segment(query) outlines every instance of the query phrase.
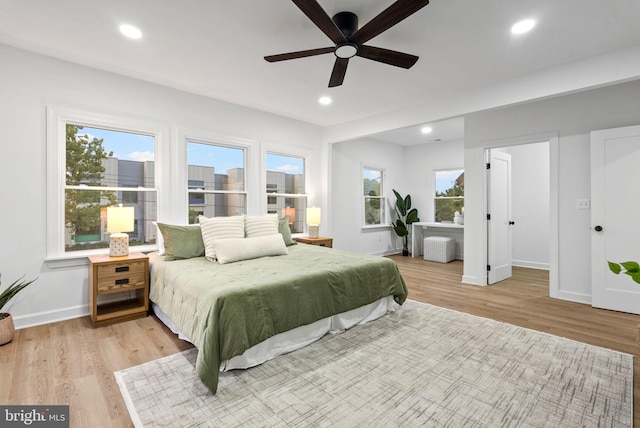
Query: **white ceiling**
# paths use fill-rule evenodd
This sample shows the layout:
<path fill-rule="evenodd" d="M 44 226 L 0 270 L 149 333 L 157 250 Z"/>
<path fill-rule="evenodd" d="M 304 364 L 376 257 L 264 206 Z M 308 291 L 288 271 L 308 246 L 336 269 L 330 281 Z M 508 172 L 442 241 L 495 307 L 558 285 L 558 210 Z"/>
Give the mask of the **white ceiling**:
<path fill-rule="evenodd" d="M 90 0 L 0 0 L 0 42 L 89 66 L 309 122 L 331 129 L 369 120 L 400 115 L 403 111 L 429 111 L 424 120 L 446 119 L 475 106 L 487 107 L 640 77 L 640 60 L 631 56 L 640 51 L 640 0 L 434 0 L 427 6 L 366 44 L 415 54 L 421 58 L 413 68 L 405 70 L 357 57 L 351 59 L 343 86 L 326 88 L 334 61 L 333 54 L 267 64 L 263 56 L 333 45 L 292 2 L 284 0 Z M 318 0 L 330 16 L 345 9 L 358 14 L 362 26 L 391 4 L 393 0 Z M 528 35 L 512 36 L 509 30 L 512 23 L 524 18 L 535 18 L 539 24 Z M 143 30 L 143 39 L 134 42 L 119 35 L 118 24 L 131 23 Z M 537 78 L 516 96 L 506 89 L 533 76 Z M 423 140 L 410 140 L 407 129 L 401 140 L 387 134 L 378 137 L 412 145 Z M 316 102 L 321 95 L 331 95 L 334 103 L 323 107 Z M 557 79 L 553 73 L 571 70 L 573 79 Z M 478 102 L 478 93 L 498 95 L 490 102 Z M 598 76 L 588 80 L 583 74 Z"/>

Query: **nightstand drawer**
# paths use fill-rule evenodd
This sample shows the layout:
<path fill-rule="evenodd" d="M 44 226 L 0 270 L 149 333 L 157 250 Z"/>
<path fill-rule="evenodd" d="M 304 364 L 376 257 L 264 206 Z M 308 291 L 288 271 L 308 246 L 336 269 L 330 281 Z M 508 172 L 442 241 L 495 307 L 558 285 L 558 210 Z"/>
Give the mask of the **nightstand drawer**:
<path fill-rule="evenodd" d="M 112 291 L 119 291 L 124 289 L 144 286 L 146 282 L 143 274 L 130 274 L 128 275 L 121 275 L 102 278 L 99 278 L 97 282 L 97 290 L 99 294 Z"/>
<path fill-rule="evenodd" d="M 133 261 L 133 262 L 106 264 L 97 266 L 97 275 L 98 279 L 105 277 L 118 276 L 125 276 L 133 274 L 145 274 L 145 261 Z"/>
<path fill-rule="evenodd" d="M 139 287 L 146 285 L 146 280 L 145 276 L 146 270 L 145 262 L 142 261 L 138 262 L 131 262 L 120 264 L 113 264 L 97 266 L 97 289 L 98 293 L 104 292 L 115 291 L 125 288 Z"/>

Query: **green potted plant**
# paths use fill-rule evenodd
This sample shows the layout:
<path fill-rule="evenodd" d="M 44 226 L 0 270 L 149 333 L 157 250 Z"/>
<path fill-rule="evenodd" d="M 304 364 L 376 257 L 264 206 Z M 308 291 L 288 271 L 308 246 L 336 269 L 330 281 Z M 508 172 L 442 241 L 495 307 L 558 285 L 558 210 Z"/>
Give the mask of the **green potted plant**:
<path fill-rule="evenodd" d="M 395 232 L 403 241 L 403 250 L 402 252 L 403 256 L 408 256 L 409 252 L 408 247 L 409 228 L 412 223 L 420 221 L 417 209 L 413 208 L 412 207 L 410 194 L 403 198 L 394 188 L 393 191 L 396 197 L 395 211 L 398 217 L 396 221 L 391 223 Z"/>
<path fill-rule="evenodd" d="M 35 281 L 35 279 L 30 281 L 23 281 L 22 277 L 14 282 L 7 288 L 0 293 L 0 346 L 12 341 L 15 333 L 15 328 L 11 314 L 2 312 L 5 305 L 16 295 L 22 290 Z M 0 275 L 0 285 L 1 283 L 1 273 Z"/>

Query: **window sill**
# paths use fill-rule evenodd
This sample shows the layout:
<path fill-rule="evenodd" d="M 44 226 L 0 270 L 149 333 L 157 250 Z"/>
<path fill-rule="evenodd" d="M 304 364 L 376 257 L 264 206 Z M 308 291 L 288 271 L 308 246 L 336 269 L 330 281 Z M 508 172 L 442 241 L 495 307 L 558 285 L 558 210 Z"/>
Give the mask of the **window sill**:
<path fill-rule="evenodd" d="M 373 231 L 380 230 L 391 229 L 391 226 L 386 224 L 383 224 L 379 225 L 375 225 L 361 226 L 361 230 L 364 231 Z"/>
<path fill-rule="evenodd" d="M 88 266 L 88 257 L 95 255 L 108 254 L 109 250 L 108 248 L 103 248 L 101 249 L 89 250 L 69 252 L 59 256 L 46 257 L 44 261 L 50 269 L 66 268 L 81 266 Z M 157 245 L 146 245 L 144 246 L 140 246 L 130 247 L 130 252 L 142 252 L 146 253 L 159 250 Z"/>

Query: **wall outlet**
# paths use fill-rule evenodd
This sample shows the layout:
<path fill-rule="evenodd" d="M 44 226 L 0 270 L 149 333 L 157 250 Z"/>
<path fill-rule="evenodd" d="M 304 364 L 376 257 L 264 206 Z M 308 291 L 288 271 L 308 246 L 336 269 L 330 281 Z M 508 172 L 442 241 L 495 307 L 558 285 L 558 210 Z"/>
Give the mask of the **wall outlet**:
<path fill-rule="evenodd" d="M 589 210 L 590 208 L 590 200 L 588 199 L 578 199 L 576 208 L 579 210 Z"/>

